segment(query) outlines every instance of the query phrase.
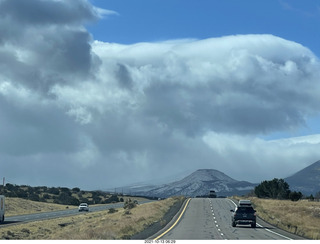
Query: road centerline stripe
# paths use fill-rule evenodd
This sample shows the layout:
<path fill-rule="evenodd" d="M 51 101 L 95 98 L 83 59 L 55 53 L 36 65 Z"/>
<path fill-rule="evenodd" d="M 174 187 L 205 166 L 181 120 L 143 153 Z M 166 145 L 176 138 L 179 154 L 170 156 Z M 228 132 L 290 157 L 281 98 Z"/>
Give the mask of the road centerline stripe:
<path fill-rule="evenodd" d="M 155 240 L 157 240 L 166 234 L 177 225 L 177 224 L 183 215 L 191 199 L 190 197 L 187 201 L 187 202 L 181 213 L 178 218 L 172 226 L 167 230 L 154 239 Z"/>

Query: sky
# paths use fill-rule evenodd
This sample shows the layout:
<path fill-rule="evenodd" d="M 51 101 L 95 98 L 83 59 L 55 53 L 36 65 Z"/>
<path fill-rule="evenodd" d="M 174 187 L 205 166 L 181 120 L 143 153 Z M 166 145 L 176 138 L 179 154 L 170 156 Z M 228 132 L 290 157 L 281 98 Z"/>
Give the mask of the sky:
<path fill-rule="evenodd" d="M 152 182 L 205 168 L 219 170 L 235 179 L 253 182 L 287 177 L 320 159 L 320 28 L 320 1 L 272 0 L 268 1 L 164 0 L 79 0 L 75 1 L 53 0 L 0 0 L 0 177 L 13 184 L 77 187 L 88 190 L 107 189 L 143 182 Z"/>

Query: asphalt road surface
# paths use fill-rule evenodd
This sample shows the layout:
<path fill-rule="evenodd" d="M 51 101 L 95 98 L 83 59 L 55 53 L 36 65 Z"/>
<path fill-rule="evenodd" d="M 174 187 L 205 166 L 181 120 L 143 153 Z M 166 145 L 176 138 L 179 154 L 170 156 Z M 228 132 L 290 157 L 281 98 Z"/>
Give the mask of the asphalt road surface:
<path fill-rule="evenodd" d="M 257 218 L 257 227 L 252 229 L 250 225 L 237 225 L 237 227 L 231 227 L 231 219 L 232 213 L 229 211 L 237 206 L 230 199 L 220 198 L 193 198 L 189 203 L 184 214 L 176 226 L 167 233 L 161 237 L 161 239 L 168 240 L 208 240 L 212 239 L 233 240 L 248 240 L 252 239 L 263 240 L 279 240 L 302 239 L 301 237 L 288 233 L 270 225 Z"/>
<path fill-rule="evenodd" d="M 5 226 L 7 224 L 11 224 L 23 222 L 27 222 L 41 220 L 49 219 L 53 218 L 64 217 L 74 215 L 87 213 L 85 212 L 79 212 L 77 207 L 76 209 L 69 209 L 58 211 L 46 212 L 33 214 L 5 217 L 5 222 L 0 225 L 1 228 L 1 226 Z M 101 211 L 104 210 L 112 208 L 121 208 L 123 207 L 123 203 L 116 203 L 114 204 L 110 204 L 95 206 L 89 206 L 89 212 Z M 145 201 L 139 201 L 139 204 L 148 203 L 146 202 L 151 202 L 151 200 L 147 200 Z"/>

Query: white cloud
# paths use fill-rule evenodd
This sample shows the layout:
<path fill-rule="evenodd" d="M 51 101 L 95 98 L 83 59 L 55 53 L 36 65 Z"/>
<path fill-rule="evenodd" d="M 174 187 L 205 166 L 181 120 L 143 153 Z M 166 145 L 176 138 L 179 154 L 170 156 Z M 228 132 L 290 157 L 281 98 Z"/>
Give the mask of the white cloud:
<path fill-rule="evenodd" d="M 115 11 L 111 10 L 104 9 L 95 7 L 93 8 L 96 13 L 96 15 L 100 18 L 105 18 L 110 15 L 119 15 L 119 13 Z"/>
<path fill-rule="evenodd" d="M 216 132 L 208 132 L 203 138 L 203 140 L 212 150 L 216 152 L 223 161 L 225 171 L 232 175 L 242 175 L 254 182 L 259 182 L 263 179 L 271 179 L 276 177 L 283 178 L 287 177 L 293 174 L 312 163 L 317 161 L 320 156 L 318 149 L 320 145 L 320 135 L 305 136 L 286 139 L 281 139 L 269 141 L 264 140 L 257 137 L 214 133 Z"/>
<path fill-rule="evenodd" d="M 242 133 L 268 133 L 274 131 L 297 127 L 304 125 L 306 117 L 318 114 L 319 86 L 316 82 L 320 76 L 319 69 L 319 60 L 313 55 L 311 51 L 299 44 L 269 35 L 246 35 L 244 36 L 233 36 L 203 40 L 197 40 L 177 42 L 141 43 L 130 45 L 122 45 L 97 42 L 93 43 L 93 50 L 102 62 L 102 69 L 107 69 L 109 79 L 114 81 L 111 89 L 126 90 L 126 99 L 139 103 L 141 112 L 148 117 L 154 117 L 160 122 L 166 124 L 173 129 L 181 129 L 187 132 L 197 133 L 207 129 L 229 132 Z"/>

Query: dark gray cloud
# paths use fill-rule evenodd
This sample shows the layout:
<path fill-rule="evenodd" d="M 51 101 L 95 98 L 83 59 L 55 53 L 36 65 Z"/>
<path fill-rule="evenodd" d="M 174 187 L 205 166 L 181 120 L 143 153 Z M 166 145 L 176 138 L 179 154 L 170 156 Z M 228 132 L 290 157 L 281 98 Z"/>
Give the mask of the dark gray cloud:
<path fill-rule="evenodd" d="M 56 1 L 38 0 L 26 1 L 6 0 L 0 2 L 0 29 L 1 35 L 0 39 L 1 49 L 0 69 L 3 77 L 30 88 L 47 92 L 52 85 L 56 83 L 61 83 L 80 82 L 88 78 L 91 74 L 93 67 L 98 61 L 97 57 L 92 54 L 91 49 L 91 36 L 84 28 L 82 24 L 87 21 L 93 21 L 99 17 L 98 9 L 96 9 L 86 1 Z"/>
<path fill-rule="evenodd" d="M 96 9 L 85 0 L 69 1 L 61 1 L 39 0 L 31 0 L 27 1 L 15 0 L 2 0 L 0 4 L 0 14 L 2 18 L 9 19 L 12 23 L 16 22 L 23 26 L 25 25 L 29 27 L 31 25 L 49 25 L 80 24 L 86 21 L 91 21 L 99 18 L 99 15 Z"/>

